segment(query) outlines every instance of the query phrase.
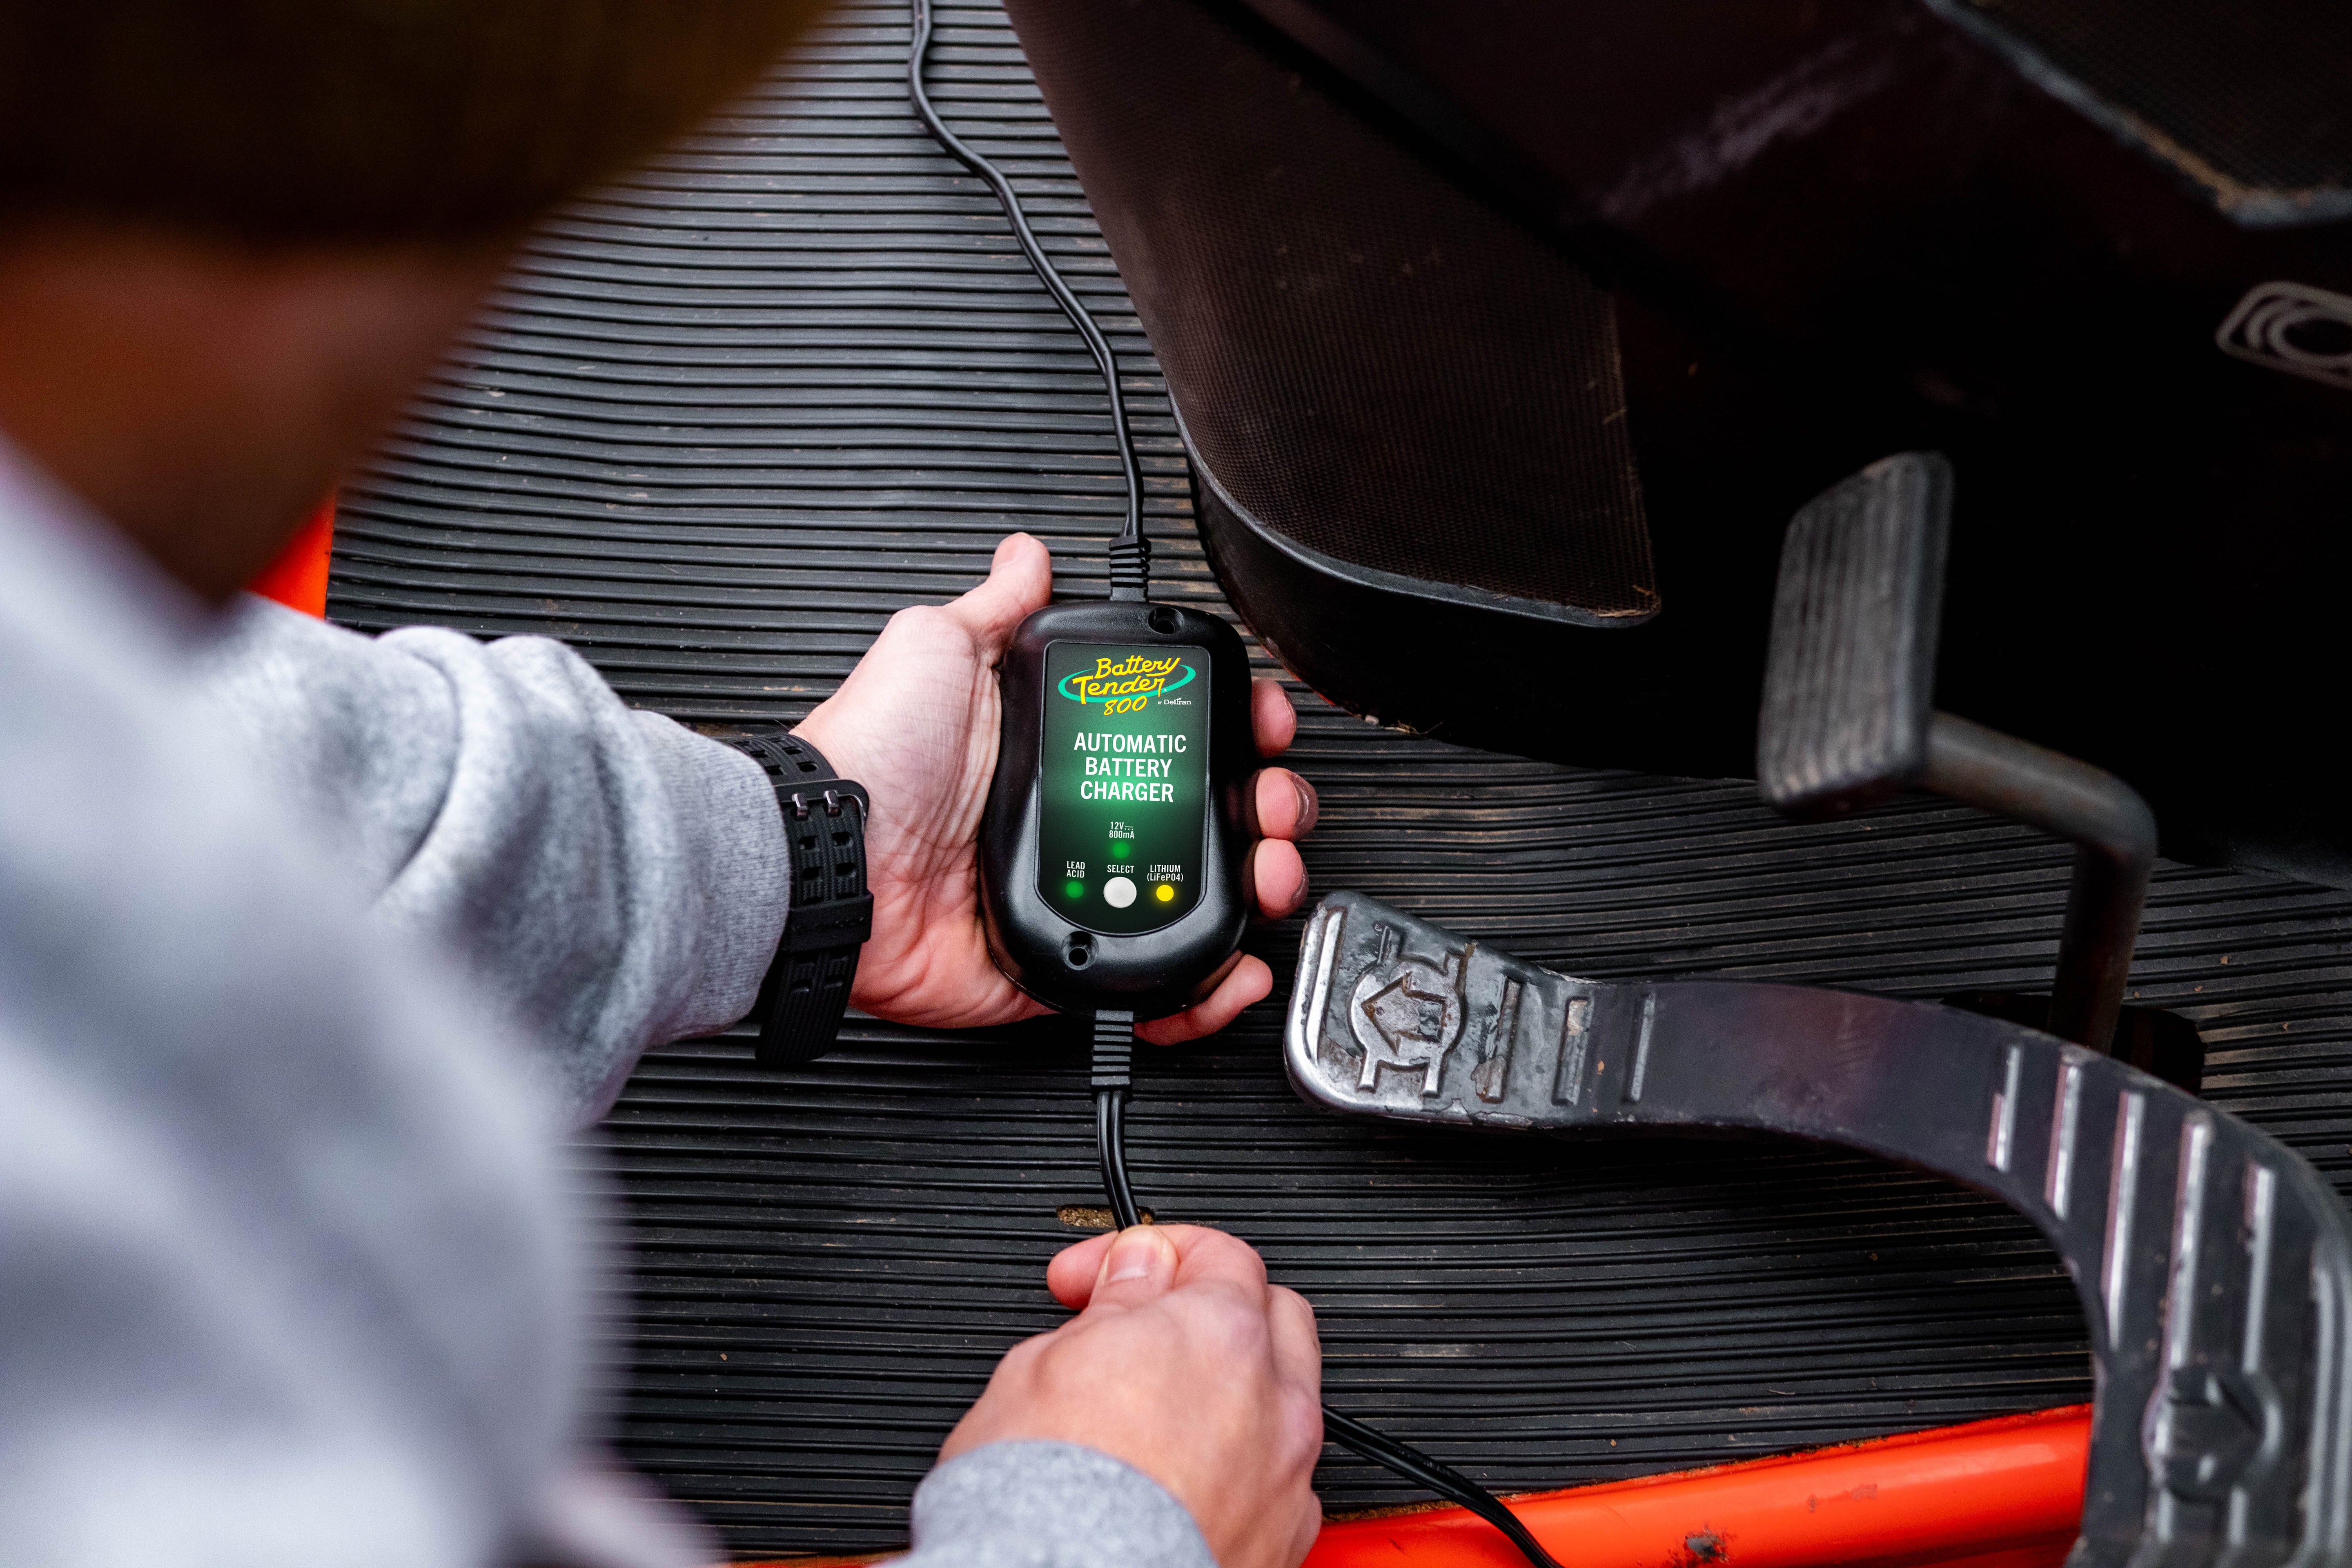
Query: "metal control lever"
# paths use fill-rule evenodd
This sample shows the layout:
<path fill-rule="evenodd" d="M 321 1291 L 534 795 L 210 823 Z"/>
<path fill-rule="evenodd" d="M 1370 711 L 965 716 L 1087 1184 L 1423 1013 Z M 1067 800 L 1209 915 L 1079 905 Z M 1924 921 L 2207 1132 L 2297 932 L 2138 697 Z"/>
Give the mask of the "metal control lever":
<path fill-rule="evenodd" d="M 1937 453 L 1905 453 L 1877 461 L 1811 501 L 1791 521 L 1781 556 L 1759 725 L 1757 774 L 1765 801 L 1788 816 L 1812 820 L 1863 810 L 1910 787 L 1921 787 L 2067 838 L 2077 846 L 2047 1027 L 2057 1036 L 2105 1052 L 2113 1039 L 2158 842 L 2154 816 L 2137 791 L 2099 769 L 1932 708 L 1953 477 L 1949 463 Z"/>

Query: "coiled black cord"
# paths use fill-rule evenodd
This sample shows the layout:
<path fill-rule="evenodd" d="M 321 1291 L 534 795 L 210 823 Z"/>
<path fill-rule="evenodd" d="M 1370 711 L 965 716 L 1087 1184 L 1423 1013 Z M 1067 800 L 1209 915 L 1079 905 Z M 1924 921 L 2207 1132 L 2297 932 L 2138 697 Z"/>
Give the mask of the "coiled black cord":
<path fill-rule="evenodd" d="M 1459 1472 L 1423 1453 L 1325 1405 L 1322 1408 L 1326 1437 L 1474 1513 L 1501 1531 L 1536 1568 L 1560 1568 L 1515 1515 L 1490 1492 Z M 1105 1184 L 1118 1226 L 1122 1229 L 1141 1222 L 1127 1169 L 1124 1147 L 1124 1110 L 1131 1073 L 1133 1015 L 1123 1011 L 1096 1014 L 1092 1080 L 1096 1094 L 1097 1151 Z"/>
<path fill-rule="evenodd" d="M 929 100 L 922 77 L 933 31 L 930 0 L 912 0 L 913 32 L 908 68 L 908 92 L 916 112 L 940 145 L 991 187 L 1006 216 L 1018 244 L 1037 276 L 1084 340 L 1102 374 L 1108 398 L 1127 493 L 1125 521 L 1110 545 L 1111 597 L 1139 600 L 1148 597 L 1150 547 L 1141 527 L 1142 487 L 1138 456 L 1120 386 L 1118 365 L 1110 347 L 1091 317 L 1045 254 L 1006 176 L 961 139 L 943 121 Z"/>

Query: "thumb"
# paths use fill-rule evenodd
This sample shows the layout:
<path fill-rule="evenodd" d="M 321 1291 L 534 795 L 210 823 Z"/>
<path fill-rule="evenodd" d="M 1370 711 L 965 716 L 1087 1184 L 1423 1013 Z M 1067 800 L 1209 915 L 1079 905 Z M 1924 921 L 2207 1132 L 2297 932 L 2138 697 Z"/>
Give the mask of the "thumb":
<path fill-rule="evenodd" d="M 1179 1259 L 1175 1244 L 1150 1226 L 1137 1226 L 1121 1232 L 1106 1253 L 1087 1307 L 1089 1313 L 1104 1308 L 1123 1309 L 1142 1305 L 1166 1293 L 1174 1284 Z"/>
<path fill-rule="evenodd" d="M 989 576 L 980 584 L 944 607 L 968 628 L 989 659 L 999 654 L 1024 618 L 1047 603 L 1053 591 L 1050 556 L 1043 544 L 1026 533 L 1013 533 L 1000 542 L 994 553 Z"/>

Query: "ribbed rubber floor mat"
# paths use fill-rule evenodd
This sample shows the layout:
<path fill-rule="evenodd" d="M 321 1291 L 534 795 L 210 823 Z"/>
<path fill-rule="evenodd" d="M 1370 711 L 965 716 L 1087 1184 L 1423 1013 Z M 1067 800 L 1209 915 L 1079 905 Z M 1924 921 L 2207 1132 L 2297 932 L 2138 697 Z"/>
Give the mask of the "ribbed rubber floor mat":
<path fill-rule="evenodd" d="M 1003 531 L 1024 527 L 1054 542 L 1066 591 L 1098 593 L 1118 486 L 1098 384 L 1080 346 L 1022 264 L 986 192 L 938 154 L 903 104 L 904 13 L 847 6 L 798 61 L 688 147 L 551 226 L 384 462 L 345 497 L 331 613 L 362 629 L 421 621 L 567 637 L 635 700 L 690 719 L 797 714 L 841 677 L 891 609 L 969 586 Z M 2022 1219 L 1958 1191 L 1863 1160 L 1793 1146 L 1541 1144 L 1412 1136 L 1310 1114 L 1282 1083 L 1270 1005 L 1207 1047 L 1148 1056 L 1140 1070 L 1132 1159 L 1147 1205 L 1244 1234 L 1319 1308 L 1331 1398 L 1505 1489 L 1654 1471 L 2088 1398 L 2087 1364 L 2071 1289 Z M 1097 1204 L 1077 1045 L 1055 1024 L 959 1037 L 853 1021 L 835 1058 L 787 1078 L 753 1072 L 743 1038 L 688 1043 L 647 1060 L 606 1129 L 633 1221 L 637 1301 L 625 1366 L 626 1452 L 720 1527 L 740 1555 L 878 1549 L 903 1541 L 905 1497 L 1006 1345 L 1060 1319 L 1041 1287 L 1065 1205 Z M 1907 995 L 2043 981 L 2053 952 L 2066 857 L 2030 833 L 1921 802 L 1836 827 L 1788 826 L 1754 804 L 1752 786 L 1579 772 L 1447 748 L 1346 720 L 1310 700 L 1295 759 L 1326 801 L 1307 858 L 1318 887 L 1354 887 L 1529 955 L 1594 975 L 1709 971 L 1862 986 Z M 2169 867 L 2160 874 L 2137 973 L 2139 994 L 2194 1015 L 2212 1045 L 2208 1090 L 2344 1178 L 2352 1171 L 2352 979 L 2342 955 L 2352 898 L 2272 879 Z M 1157 375 L 1010 34 L 992 5 L 946 6 L 937 95 L 956 124 L 1015 172 L 1041 230 L 1120 349 L 1147 441 L 1161 594 L 1217 603 L 1190 531 L 1181 462 Z M 1321 1479 L 1334 1510 L 1409 1499 L 1382 1474 L 1332 1455 Z M 1286 978 L 1296 923 L 1253 942 Z"/>

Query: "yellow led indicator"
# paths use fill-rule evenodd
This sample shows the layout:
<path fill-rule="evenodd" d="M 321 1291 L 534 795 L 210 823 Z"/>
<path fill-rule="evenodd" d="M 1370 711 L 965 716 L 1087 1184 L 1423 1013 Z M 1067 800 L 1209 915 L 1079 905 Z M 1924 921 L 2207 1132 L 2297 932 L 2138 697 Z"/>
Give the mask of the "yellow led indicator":
<path fill-rule="evenodd" d="M 1156 896 L 1158 900 L 1163 903 L 1172 901 L 1175 896 L 1175 890 L 1172 884 L 1163 882 L 1158 886 Z"/>

